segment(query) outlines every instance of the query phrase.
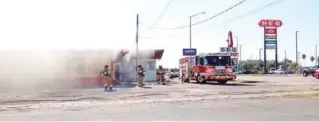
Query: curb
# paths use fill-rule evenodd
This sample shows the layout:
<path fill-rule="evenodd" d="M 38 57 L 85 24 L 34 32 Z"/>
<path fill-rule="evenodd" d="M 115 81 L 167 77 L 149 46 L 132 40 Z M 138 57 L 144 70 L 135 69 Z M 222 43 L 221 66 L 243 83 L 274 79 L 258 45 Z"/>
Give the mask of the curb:
<path fill-rule="evenodd" d="M 300 74 L 239 74 L 236 76 L 303 76 Z"/>

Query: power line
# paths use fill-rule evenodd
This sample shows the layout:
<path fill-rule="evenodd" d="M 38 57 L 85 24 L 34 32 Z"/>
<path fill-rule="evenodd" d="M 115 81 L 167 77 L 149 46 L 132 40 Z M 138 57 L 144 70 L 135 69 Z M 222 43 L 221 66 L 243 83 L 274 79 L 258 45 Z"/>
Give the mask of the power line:
<path fill-rule="evenodd" d="M 240 18 L 246 17 L 247 16 L 258 12 L 262 10 L 272 6 L 281 3 L 279 2 L 287 1 L 285 0 L 278 0 L 274 1 L 263 6 L 256 9 L 250 11 L 246 13 L 235 17 L 231 19 L 226 20 L 229 22 L 236 20 Z"/>
<path fill-rule="evenodd" d="M 153 26 L 155 26 L 157 23 L 163 16 L 170 5 L 173 0 L 169 0 L 165 7 L 164 8 L 161 12 L 159 16 L 152 25 Z"/>
<path fill-rule="evenodd" d="M 215 15 L 211 17 L 196 23 L 192 24 L 192 26 L 200 24 L 206 22 L 219 16 L 231 10 L 240 5 L 246 1 L 248 0 L 243 0 L 234 5 L 230 7 Z M 170 30 L 181 29 L 188 28 L 190 25 L 181 26 L 172 28 L 162 28 L 154 27 L 142 22 L 139 23 L 142 25 L 144 25 L 149 27 L 150 28 L 155 29 Z"/>
<path fill-rule="evenodd" d="M 239 15 L 225 21 L 222 22 L 231 22 L 245 17 L 258 12 L 263 10 L 269 7 L 279 4 L 281 2 L 287 1 L 285 0 L 277 0 L 275 1 L 274 1 L 263 6 L 256 9 L 250 11 L 241 15 Z M 162 36 L 160 37 L 142 37 L 145 39 L 155 39 L 162 38 Z M 168 36 L 170 37 L 174 37 L 180 34 L 175 34 L 172 36 Z M 221 25 L 220 23 L 219 25 Z"/>

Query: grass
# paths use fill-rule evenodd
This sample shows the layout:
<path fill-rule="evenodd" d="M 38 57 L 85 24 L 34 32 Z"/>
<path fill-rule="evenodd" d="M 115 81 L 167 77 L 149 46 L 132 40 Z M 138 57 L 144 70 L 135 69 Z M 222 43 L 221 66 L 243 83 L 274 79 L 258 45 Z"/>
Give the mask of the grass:
<path fill-rule="evenodd" d="M 308 98 L 319 99 L 319 92 L 315 92 L 317 93 L 302 94 L 290 94 L 282 95 L 282 97 L 287 98 Z"/>

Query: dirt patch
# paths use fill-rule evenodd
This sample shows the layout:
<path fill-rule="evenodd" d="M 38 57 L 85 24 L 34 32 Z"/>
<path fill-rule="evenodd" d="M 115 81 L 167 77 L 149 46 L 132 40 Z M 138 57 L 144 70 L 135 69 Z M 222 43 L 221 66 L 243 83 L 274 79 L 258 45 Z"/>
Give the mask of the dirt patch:
<path fill-rule="evenodd" d="M 319 99 L 319 92 L 312 92 L 314 93 L 310 93 L 296 94 L 287 94 L 281 96 L 285 98 L 290 98 L 305 99 Z"/>
<path fill-rule="evenodd" d="M 238 82 L 242 83 L 267 83 L 264 81 L 252 81 L 245 80 L 241 81 Z"/>

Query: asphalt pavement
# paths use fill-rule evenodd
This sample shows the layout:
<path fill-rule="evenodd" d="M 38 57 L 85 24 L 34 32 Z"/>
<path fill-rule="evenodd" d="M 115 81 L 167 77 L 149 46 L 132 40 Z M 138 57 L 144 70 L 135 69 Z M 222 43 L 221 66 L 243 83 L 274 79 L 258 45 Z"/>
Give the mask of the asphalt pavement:
<path fill-rule="evenodd" d="M 150 84 L 145 88 L 139 88 L 131 86 L 127 87 L 117 86 L 114 92 L 103 92 L 103 88 L 87 89 L 70 89 L 26 92 L 27 91 L 0 93 L 0 120 L 195 120 L 291 120 L 318 120 L 318 100 L 311 99 L 293 100 L 280 97 L 285 94 L 299 94 L 318 93 L 319 89 L 319 81 L 311 77 L 273 76 L 239 76 L 237 82 L 230 82 L 225 85 L 219 85 L 215 83 L 202 84 L 190 83 L 181 84 L 179 79 L 174 79 L 175 84 L 165 86 Z"/>
<path fill-rule="evenodd" d="M 270 99 L 266 100 L 249 100 L 215 101 L 169 102 L 161 103 L 150 103 L 128 104 L 123 104 L 108 106 L 98 106 L 70 108 L 63 108 L 48 110 L 26 111 L 15 113 L 0 114 L 0 120 L 57 120 L 80 120 L 84 121 L 87 120 L 132 121 L 148 121 L 155 120 L 164 121 L 162 120 L 181 121 L 229 121 L 227 120 L 236 121 L 287 121 L 291 120 L 300 121 L 307 121 L 311 120 L 315 121 L 319 121 L 319 111 L 318 100 L 295 100 L 283 99 L 279 100 Z"/>

